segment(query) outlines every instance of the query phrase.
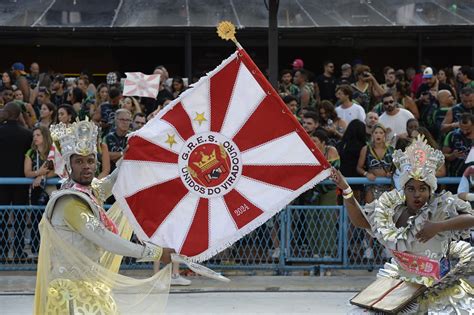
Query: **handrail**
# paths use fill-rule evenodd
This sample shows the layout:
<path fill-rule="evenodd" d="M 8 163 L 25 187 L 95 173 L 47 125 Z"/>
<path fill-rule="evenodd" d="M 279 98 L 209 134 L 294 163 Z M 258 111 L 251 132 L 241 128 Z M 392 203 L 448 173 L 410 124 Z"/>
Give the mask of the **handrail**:
<path fill-rule="evenodd" d="M 0 177 L 0 185 L 28 185 L 33 183 L 34 178 L 22 177 Z M 47 185 L 55 185 L 59 183 L 60 178 L 58 177 L 51 177 L 53 178 L 48 178 L 46 181 Z"/>
<path fill-rule="evenodd" d="M 346 179 L 349 184 L 359 185 L 363 184 L 365 185 L 378 184 L 392 184 L 392 179 L 385 177 L 379 177 L 372 181 L 364 177 L 347 177 Z M 33 183 L 33 178 L 19 177 L 0 177 L 0 185 L 25 185 Z M 439 177 L 438 180 L 438 184 L 459 184 L 461 177 Z M 59 177 L 55 177 L 53 178 L 47 178 L 47 185 L 55 185 L 59 183 Z M 323 184 L 334 184 L 331 180 L 325 180 L 320 183 Z"/>

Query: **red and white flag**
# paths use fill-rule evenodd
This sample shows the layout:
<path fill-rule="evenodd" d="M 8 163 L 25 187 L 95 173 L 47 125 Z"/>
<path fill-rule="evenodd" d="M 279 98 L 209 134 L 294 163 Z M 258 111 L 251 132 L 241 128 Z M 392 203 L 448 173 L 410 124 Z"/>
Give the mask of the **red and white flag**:
<path fill-rule="evenodd" d="M 159 91 L 160 81 L 160 74 L 152 75 L 146 75 L 140 72 L 125 72 L 127 77 L 124 82 L 123 95 L 126 96 L 139 96 L 143 97 L 156 98 Z"/>
<path fill-rule="evenodd" d="M 245 51 L 239 50 L 169 105 L 145 126 L 129 138 L 129 148 L 121 165 L 119 176 L 113 190 L 117 200 L 140 238 L 154 242 L 162 246 L 170 247 L 196 261 L 203 261 L 215 255 L 265 222 L 303 192 L 330 175 L 329 164 Z"/>

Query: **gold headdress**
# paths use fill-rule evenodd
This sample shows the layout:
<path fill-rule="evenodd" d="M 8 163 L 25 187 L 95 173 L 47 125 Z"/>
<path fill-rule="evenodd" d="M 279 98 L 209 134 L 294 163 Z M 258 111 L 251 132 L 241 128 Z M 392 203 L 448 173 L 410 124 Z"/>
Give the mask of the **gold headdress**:
<path fill-rule="evenodd" d="M 87 156 L 91 154 L 97 154 L 97 145 L 98 127 L 93 122 L 87 121 L 81 121 L 79 122 L 75 122 L 69 125 L 62 123 L 57 124 L 50 127 L 51 136 L 66 163 L 68 169 L 70 172 L 70 159 L 71 155 L 76 154 L 83 156 Z"/>
<path fill-rule="evenodd" d="M 393 155 L 393 161 L 400 174 L 400 186 L 403 187 L 410 179 L 414 179 L 426 182 L 431 188 L 433 192 L 437 187 L 436 172 L 444 162 L 444 154 L 439 150 L 437 150 L 428 145 L 423 135 L 419 135 L 403 152 L 400 150 L 396 150 Z"/>

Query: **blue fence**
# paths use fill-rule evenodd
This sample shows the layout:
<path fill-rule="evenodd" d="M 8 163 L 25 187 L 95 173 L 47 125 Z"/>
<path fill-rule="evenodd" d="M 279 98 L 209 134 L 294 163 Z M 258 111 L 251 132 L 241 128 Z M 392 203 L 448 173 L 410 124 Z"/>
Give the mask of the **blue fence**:
<path fill-rule="evenodd" d="M 351 225 L 346 212 L 343 206 L 306 206 L 290 205 L 263 225 L 208 261 L 206 265 L 217 270 L 244 270 L 250 272 L 265 269 L 281 274 L 294 270 L 308 270 L 312 273 L 323 272 L 329 269 L 372 269 L 380 267 L 389 257 L 382 247 L 364 231 Z M 39 237 L 37 226 L 44 210 L 42 206 L 16 206 L 0 205 L 0 270 L 36 270 L 36 253 L 38 249 Z M 362 178 L 348 178 L 348 182 L 352 185 L 390 184 L 390 179 L 379 179 L 372 181 Z M 124 258 L 123 269 L 136 269 L 151 268 L 150 263 L 138 263 L 132 258 Z M 22 185 L 32 183 L 30 178 L 0 178 L 0 185 Z M 438 178 L 438 184 L 459 184 L 459 178 Z M 47 184 L 57 184 L 57 179 L 50 179 Z"/>

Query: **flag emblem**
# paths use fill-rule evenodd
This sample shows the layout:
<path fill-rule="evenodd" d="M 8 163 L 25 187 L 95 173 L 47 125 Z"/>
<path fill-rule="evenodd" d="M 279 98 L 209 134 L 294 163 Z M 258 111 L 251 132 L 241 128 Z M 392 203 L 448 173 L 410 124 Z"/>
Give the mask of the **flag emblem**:
<path fill-rule="evenodd" d="M 211 132 L 206 132 L 192 137 L 186 142 L 179 157 L 180 177 L 187 189 L 200 197 L 206 198 L 223 195 L 232 189 L 238 181 L 242 170 L 241 155 L 235 143 L 231 140 L 217 133 Z"/>

